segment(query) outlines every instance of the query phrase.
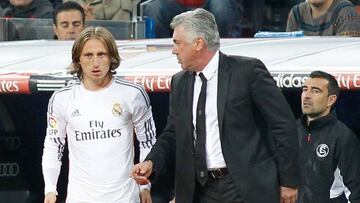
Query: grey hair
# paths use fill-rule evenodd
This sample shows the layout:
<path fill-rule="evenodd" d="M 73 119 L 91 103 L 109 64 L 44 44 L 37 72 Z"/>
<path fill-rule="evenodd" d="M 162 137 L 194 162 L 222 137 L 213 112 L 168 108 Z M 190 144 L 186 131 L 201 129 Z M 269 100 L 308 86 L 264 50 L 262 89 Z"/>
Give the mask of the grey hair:
<path fill-rule="evenodd" d="M 174 29 L 179 26 L 182 26 L 187 32 L 186 34 L 187 42 L 191 42 L 199 37 L 203 37 L 208 49 L 212 51 L 217 51 L 220 46 L 220 40 L 218 28 L 213 14 L 201 8 L 198 8 L 194 10 L 182 13 L 174 17 L 170 25 L 171 28 Z"/>

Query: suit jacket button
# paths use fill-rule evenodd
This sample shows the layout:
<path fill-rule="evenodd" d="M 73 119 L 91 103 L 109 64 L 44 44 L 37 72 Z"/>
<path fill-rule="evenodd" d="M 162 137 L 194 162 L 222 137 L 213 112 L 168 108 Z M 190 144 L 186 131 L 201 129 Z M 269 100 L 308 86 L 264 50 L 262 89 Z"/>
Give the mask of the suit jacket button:
<path fill-rule="evenodd" d="M 201 170 L 200 175 L 201 178 L 205 177 L 205 175 L 204 171 L 202 171 Z"/>

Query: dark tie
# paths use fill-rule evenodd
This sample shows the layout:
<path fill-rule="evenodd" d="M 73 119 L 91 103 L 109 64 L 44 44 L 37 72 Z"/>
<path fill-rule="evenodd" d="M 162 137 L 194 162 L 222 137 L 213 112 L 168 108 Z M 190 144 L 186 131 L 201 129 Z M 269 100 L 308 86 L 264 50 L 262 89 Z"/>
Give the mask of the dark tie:
<path fill-rule="evenodd" d="M 206 120 L 205 116 L 206 94 L 207 81 L 203 73 L 200 73 L 199 75 L 202 81 L 201 91 L 199 96 L 196 113 L 196 131 L 195 154 L 195 158 L 196 176 L 198 181 L 201 185 L 205 185 L 207 181 L 208 177 L 208 174 L 206 162 L 206 150 L 205 146 L 206 140 L 206 124 L 205 120 Z"/>

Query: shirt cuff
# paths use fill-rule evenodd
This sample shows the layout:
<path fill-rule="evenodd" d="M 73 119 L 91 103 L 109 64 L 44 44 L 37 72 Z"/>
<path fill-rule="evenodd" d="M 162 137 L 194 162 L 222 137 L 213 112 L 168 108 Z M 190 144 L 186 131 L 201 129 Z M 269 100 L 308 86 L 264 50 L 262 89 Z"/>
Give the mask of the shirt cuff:
<path fill-rule="evenodd" d="M 141 190 L 142 190 L 146 189 L 150 191 L 151 189 L 151 183 L 149 183 L 145 185 L 139 185 L 140 189 Z"/>

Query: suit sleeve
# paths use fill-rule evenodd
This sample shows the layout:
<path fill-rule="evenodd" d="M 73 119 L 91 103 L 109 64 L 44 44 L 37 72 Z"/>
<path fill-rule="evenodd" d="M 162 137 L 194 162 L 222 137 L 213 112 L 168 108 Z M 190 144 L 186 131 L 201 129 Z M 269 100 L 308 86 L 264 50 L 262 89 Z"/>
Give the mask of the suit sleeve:
<path fill-rule="evenodd" d="M 169 115 L 167 119 L 167 123 L 163 131 L 157 140 L 154 146 L 151 151 L 146 158 L 146 160 L 151 160 L 153 163 L 153 173 L 151 177 L 151 181 L 154 182 L 158 179 L 158 177 L 165 173 L 168 164 L 173 162 L 175 158 L 175 145 L 176 139 L 174 123 L 174 117 L 172 109 L 173 109 L 174 103 L 175 92 L 173 87 L 175 87 L 174 82 L 175 84 L 175 75 L 172 79 L 171 84 L 170 100 Z"/>
<path fill-rule="evenodd" d="M 295 119 L 291 110 L 285 98 L 280 89 L 276 85 L 274 80 L 262 62 L 255 59 L 250 78 L 252 98 L 256 107 L 259 111 L 267 123 L 269 139 L 274 141 L 275 154 L 277 158 L 280 181 L 280 186 L 293 187 L 297 187 L 299 182 L 298 153 L 298 149 L 297 136 L 295 124 Z"/>

